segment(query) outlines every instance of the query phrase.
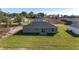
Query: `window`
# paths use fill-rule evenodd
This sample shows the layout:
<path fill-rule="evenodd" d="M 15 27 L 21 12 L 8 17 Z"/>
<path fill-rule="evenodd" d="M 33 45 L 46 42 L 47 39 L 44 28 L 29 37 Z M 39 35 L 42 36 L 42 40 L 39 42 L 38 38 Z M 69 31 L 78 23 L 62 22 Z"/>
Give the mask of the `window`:
<path fill-rule="evenodd" d="M 54 31 L 54 28 L 52 28 L 52 31 Z"/>

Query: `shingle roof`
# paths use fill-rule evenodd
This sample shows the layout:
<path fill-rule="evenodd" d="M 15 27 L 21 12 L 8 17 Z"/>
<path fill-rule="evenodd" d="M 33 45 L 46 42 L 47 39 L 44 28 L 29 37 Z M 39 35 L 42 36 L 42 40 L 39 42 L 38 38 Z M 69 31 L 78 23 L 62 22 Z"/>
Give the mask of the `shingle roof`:
<path fill-rule="evenodd" d="M 79 18 L 61 18 L 68 21 L 79 21 Z"/>
<path fill-rule="evenodd" d="M 25 27 L 34 28 L 53 28 L 57 27 L 53 25 L 47 22 L 47 21 L 42 20 L 40 21 L 34 21 L 31 23 L 27 25 L 25 25 Z"/>
<path fill-rule="evenodd" d="M 78 28 L 79 28 L 79 24 L 72 24 L 71 27 Z"/>

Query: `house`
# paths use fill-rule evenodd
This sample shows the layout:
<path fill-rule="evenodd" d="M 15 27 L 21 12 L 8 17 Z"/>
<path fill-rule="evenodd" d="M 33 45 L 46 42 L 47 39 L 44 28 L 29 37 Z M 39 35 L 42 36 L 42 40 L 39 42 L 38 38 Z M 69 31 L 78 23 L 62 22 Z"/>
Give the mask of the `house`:
<path fill-rule="evenodd" d="M 61 22 L 62 20 L 65 24 L 70 25 L 72 24 L 72 19 L 70 18 L 61 18 Z"/>
<path fill-rule="evenodd" d="M 79 20 L 78 16 L 77 18 L 60 18 L 62 19 L 60 20 L 65 22 L 65 24 L 70 25 L 74 23 L 75 21 L 79 21 Z"/>
<path fill-rule="evenodd" d="M 74 33 L 75 34 L 79 35 L 79 19 L 75 19 L 77 20 L 74 20 L 70 26 L 69 25 L 68 31 L 70 31 Z"/>
<path fill-rule="evenodd" d="M 49 15 L 46 17 L 51 18 L 55 18 L 57 16 L 55 15 Z"/>
<path fill-rule="evenodd" d="M 79 36 L 79 24 L 71 24 L 73 25 L 69 26 L 68 30 L 74 33 L 74 34 L 78 34 Z"/>
<path fill-rule="evenodd" d="M 24 25 L 23 28 L 23 33 L 31 33 L 44 34 L 50 34 L 58 32 L 57 31 L 57 27 L 56 26 L 49 23 L 45 20 L 41 19 L 35 19 L 33 22 L 27 25 Z"/>

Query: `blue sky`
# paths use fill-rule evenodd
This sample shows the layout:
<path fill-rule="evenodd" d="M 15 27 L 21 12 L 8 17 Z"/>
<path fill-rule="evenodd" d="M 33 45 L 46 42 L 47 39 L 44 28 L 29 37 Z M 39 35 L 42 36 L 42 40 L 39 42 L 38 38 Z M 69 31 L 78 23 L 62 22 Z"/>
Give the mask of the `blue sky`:
<path fill-rule="evenodd" d="M 2 11 L 12 13 L 19 13 L 23 11 L 26 11 L 28 13 L 32 11 L 35 13 L 42 12 L 46 14 L 61 14 L 66 15 L 64 14 L 69 15 L 73 15 L 71 14 L 75 15 L 79 15 L 79 9 L 75 8 L 1 8 Z"/>

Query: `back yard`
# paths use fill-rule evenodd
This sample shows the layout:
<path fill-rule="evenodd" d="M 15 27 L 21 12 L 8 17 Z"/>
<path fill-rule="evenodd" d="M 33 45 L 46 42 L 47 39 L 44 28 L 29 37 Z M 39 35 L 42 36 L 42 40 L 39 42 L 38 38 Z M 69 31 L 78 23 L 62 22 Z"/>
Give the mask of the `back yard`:
<path fill-rule="evenodd" d="M 53 35 L 49 36 L 45 36 L 35 35 L 31 35 L 17 34 L 14 35 L 6 38 L 0 39 L 0 48 L 5 48 L 5 49 L 9 48 L 14 49 L 20 48 L 31 49 L 39 49 L 37 50 L 43 49 L 48 50 L 46 49 L 53 50 L 51 49 L 55 50 L 53 49 L 58 50 L 59 48 L 59 50 L 63 49 L 61 50 L 66 49 L 64 50 L 69 49 L 79 49 L 79 36 L 77 36 L 77 37 L 72 35 L 67 32 L 66 33 L 67 27 L 66 25 L 60 25 L 59 27 L 58 25 L 58 30 L 59 32 Z"/>

